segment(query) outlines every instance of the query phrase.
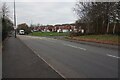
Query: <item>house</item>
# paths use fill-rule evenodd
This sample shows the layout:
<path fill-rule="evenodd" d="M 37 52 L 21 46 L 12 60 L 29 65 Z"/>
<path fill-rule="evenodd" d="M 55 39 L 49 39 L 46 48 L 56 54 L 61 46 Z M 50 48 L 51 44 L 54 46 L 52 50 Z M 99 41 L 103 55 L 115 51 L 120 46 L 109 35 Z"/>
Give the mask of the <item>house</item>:
<path fill-rule="evenodd" d="M 67 24 L 63 24 L 65 25 L 57 25 L 51 26 L 53 25 L 45 26 L 38 26 L 33 28 L 33 31 L 37 31 L 46 32 L 68 32 L 77 31 L 76 27 L 74 26 L 76 25 Z"/>

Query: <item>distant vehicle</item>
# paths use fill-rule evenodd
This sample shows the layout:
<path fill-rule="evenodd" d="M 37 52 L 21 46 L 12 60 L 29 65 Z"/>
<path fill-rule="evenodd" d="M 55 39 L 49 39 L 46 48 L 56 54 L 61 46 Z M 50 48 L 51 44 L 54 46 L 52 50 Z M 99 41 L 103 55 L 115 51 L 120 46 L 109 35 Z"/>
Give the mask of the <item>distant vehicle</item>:
<path fill-rule="evenodd" d="M 21 35 L 24 35 L 25 33 L 25 31 L 23 30 L 19 30 L 19 34 Z"/>

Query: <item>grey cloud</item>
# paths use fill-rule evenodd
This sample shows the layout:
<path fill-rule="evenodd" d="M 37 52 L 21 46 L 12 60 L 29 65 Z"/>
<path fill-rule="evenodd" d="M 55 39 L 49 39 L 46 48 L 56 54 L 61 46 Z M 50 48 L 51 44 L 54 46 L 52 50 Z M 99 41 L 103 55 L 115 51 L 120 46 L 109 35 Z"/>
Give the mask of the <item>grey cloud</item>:
<path fill-rule="evenodd" d="M 75 3 L 73 2 L 36 2 L 38 3 L 34 2 L 18 2 L 17 1 L 16 6 L 17 22 L 18 24 L 24 22 L 29 23 L 27 24 L 31 24 L 31 22 L 33 23 L 48 24 L 66 23 L 75 22 L 76 18 L 73 13 L 72 8 L 73 8 Z M 9 6 L 12 11 L 13 11 L 13 4 L 12 2 L 7 4 L 9 5 Z"/>

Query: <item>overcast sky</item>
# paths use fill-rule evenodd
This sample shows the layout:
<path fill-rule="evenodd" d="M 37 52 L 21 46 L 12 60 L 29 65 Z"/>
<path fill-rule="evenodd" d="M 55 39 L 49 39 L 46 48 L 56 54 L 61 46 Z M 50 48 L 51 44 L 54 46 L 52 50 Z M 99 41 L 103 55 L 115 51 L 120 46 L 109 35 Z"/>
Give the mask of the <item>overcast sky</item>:
<path fill-rule="evenodd" d="M 43 1 L 39 0 L 40 1 L 36 0 L 16 0 L 16 10 L 17 20 L 17 24 L 24 23 L 24 22 L 28 24 L 28 25 L 32 23 L 33 24 L 46 24 L 44 25 L 49 24 L 60 24 L 71 23 L 76 22 L 74 21 L 78 18 L 76 18 L 76 14 L 73 11 L 73 7 L 75 6 L 76 0 L 50 0 L 52 1 L 48 0 L 50 1 L 46 0 L 41 0 Z M 13 16 L 13 0 L 9 0 L 9 3 L 8 0 L 6 0 L 8 7 L 9 5 L 10 15 L 12 19 Z"/>
<path fill-rule="evenodd" d="M 16 0 L 14 1 L 16 1 L 16 10 L 17 20 L 17 24 L 24 23 L 24 22 L 28 24 L 39 24 L 37 23 L 42 24 L 57 24 L 72 23 L 76 21 L 77 19 L 76 15 L 73 11 L 73 6 L 74 8 L 75 4 L 78 0 Z M 13 2 L 14 0 L 4 0 L 0 0 L 0 1 L 5 2 L 7 2 L 8 7 L 9 7 L 11 19 L 13 16 Z M 82 1 L 91 1 L 89 0 L 79 0 Z M 100 0 L 95 0 L 98 1 L 102 1 Z"/>

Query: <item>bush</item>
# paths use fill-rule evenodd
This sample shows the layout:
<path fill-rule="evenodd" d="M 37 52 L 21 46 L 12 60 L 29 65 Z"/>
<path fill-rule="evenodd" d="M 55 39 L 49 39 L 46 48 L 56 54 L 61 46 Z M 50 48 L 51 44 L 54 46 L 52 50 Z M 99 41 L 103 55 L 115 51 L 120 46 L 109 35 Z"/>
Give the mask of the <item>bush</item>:
<path fill-rule="evenodd" d="M 8 19 L 6 19 L 2 18 L 2 40 L 4 40 L 8 35 L 14 28 L 13 29 L 13 25 L 12 21 L 11 21 Z"/>

